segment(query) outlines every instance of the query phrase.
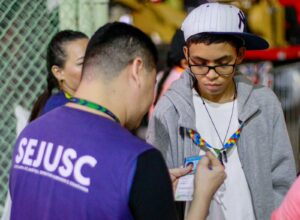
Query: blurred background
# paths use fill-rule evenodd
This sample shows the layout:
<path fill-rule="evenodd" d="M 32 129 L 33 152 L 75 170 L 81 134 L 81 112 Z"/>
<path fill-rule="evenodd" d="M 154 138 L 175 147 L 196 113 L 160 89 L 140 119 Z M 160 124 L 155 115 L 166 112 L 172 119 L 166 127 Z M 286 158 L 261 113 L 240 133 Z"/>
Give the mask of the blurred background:
<path fill-rule="evenodd" d="M 240 72 L 247 75 L 254 83 L 266 85 L 274 90 L 282 104 L 297 164 L 297 168 L 299 171 L 300 120 L 300 0 L 242 0 L 238 1 L 168 0 L 68 0 L 0 0 L 0 151 L 0 217 L 4 204 L 6 195 L 11 156 L 11 151 L 17 135 L 27 122 L 27 118 L 35 100 L 41 93 L 45 87 L 47 74 L 45 57 L 47 44 L 57 31 L 65 29 L 80 30 L 91 36 L 97 28 L 109 21 L 120 21 L 132 24 L 140 28 L 152 38 L 159 50 L 160 61 L 158 67 L 159 71 L 163 71 L 166 67 L 166 59 L 172 37 L 185 17 L 194 7 L 207 2 L 224 2 L 235 5 L 244 11 L 247 18 L 248 30 L 265 38 L 270 43 L 271 48 L 265 51 L 255 51 L 247 52 L 244 64 L 239 67 Z M 140 137 L 144 138 L 144 132 L 147 126 L 147 116 L 137 133 Z"/>

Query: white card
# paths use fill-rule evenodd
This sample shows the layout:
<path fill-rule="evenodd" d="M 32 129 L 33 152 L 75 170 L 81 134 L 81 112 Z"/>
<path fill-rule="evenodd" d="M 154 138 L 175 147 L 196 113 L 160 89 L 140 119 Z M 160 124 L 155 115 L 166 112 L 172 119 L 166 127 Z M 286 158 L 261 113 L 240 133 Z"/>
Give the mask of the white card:
<path fill-rule="evenodd" d="M 193 197 L 194 187 L 194 174 L 189 174 L 182 177 L 180 177 L 178 183 L 175 194 L 175 200 L 178 201 L 192 201 Z"/>

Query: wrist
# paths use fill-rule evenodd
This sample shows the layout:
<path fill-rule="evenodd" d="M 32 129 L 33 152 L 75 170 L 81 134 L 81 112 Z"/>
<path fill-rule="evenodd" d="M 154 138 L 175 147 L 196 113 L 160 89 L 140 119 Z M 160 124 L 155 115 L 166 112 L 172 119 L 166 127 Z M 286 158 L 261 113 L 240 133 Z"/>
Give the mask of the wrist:
<path fill-rule="evenodd" d="M 195 189 L 193 196 L 193 199 L 206 202 L 210 202 L 212 200 L 214 193 L 215 192 L 210 192 L 207 190 L 199 190 Z"/>

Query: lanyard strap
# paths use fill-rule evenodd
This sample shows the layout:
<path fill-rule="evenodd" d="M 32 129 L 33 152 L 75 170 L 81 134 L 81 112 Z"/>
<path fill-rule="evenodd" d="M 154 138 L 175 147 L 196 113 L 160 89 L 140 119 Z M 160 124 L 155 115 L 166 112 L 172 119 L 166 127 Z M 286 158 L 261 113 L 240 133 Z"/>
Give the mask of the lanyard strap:
<path fill-rule="evenodd" d="M 87 100 L 79 98 L 74 97 L 70 97 L 69 100 L 69 102 L 77 104 L 88 107 L 89 108 L 99 111 L 106 114 L 112 118 L 117 122 L 120 123 L 120 122 L 119 118 L 108 109 L 107 108 L 93 102 L 91 102 Z"/>
<path fill-rule="evenodd" d="M 194 129 L 186 129 L 190 137 L 197 146 L 201 148 L 202 147 L 209 149 L 209 148 L 213 150 L 217 155 L 220 161 L 223 163 L 222 156 L 222 152 L 224 155 L 223 154 L 226 163 L 227 161 L 227 156 L 226 152 L 230 150 L 237 142 L 240 137 L 241 129 L 242 131 L 243 123 L 238 130 L 231 136 L 221 149 L 216 148 L 212 146 L 206 141 L 201 136 L 198 132 L 193 130 Z"/>

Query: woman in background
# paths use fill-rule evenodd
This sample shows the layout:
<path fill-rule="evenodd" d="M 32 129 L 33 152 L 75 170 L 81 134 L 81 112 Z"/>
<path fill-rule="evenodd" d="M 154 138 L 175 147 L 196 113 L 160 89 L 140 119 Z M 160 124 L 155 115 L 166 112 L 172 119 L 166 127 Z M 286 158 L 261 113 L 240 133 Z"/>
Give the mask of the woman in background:
<path fill-rule="evenodd" d="M 170 46 L 167 55 L 167 59 L 166 63 L 168 68 L 164 71 L 159 73 L 157 77 L 157 83 L 155 93 L 155 97 L 153 103 L 150 108 L 148 117 L 150 117 L 160 97 L 166 92 L 173 82 L 180 78 L 181 75 L 186 68 L 188 68 L 188 64 L 185 58 L 183 51 L 183 47 L 185 46 L 185 42 L 184 38 L 183 33 L 179 28 L 175 33 L 170 44 Z"/>
<path fill-rule="evenodd" d="M 47 78 L 47 86 L 44 92 L 40 95 L 35 103 L 30 116 L 29 122 L 49 111 L 57 107 L 65 104 L 77 88 L 79 84 L 81 77 L 82 63 L 89 38 L 83 32 L 68 30 L 64 30 L 57 33 L 50 42 L 47 49 L 47 69 L 48 73 Z"/>

